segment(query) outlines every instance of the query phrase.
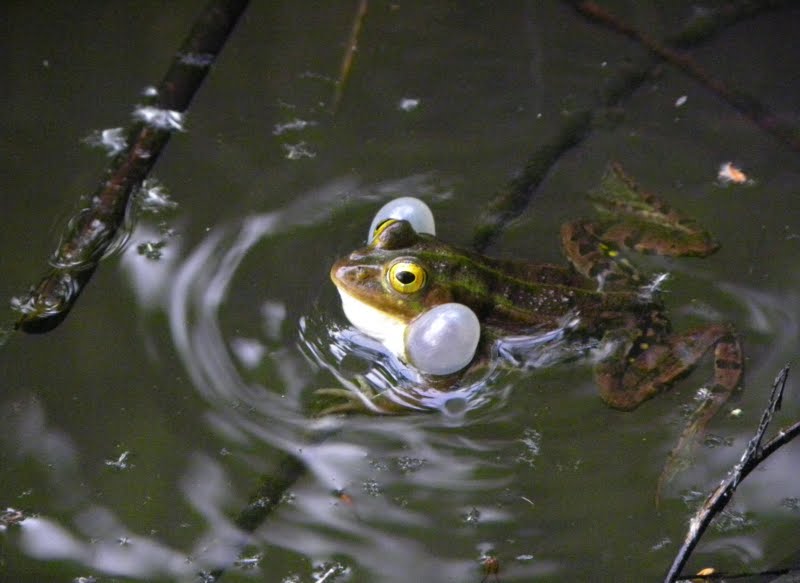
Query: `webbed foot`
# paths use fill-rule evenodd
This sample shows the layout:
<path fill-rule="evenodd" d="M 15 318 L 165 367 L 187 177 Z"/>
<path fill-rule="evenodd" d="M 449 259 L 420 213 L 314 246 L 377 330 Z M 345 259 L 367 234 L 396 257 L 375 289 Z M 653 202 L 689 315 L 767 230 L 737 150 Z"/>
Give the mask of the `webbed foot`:
<path fill-rule="evenodd" d="M 329 415 L 363 413 L 375 415 L 382 415 L 396 413 L 394 404 L 380 392 L 375 390 L 363 376 L 357 374 L 355 378 L 356 382 L 349 388 L 323 388 L 315 390 L 310 408 L 313 417 L 321 417 Z"/>

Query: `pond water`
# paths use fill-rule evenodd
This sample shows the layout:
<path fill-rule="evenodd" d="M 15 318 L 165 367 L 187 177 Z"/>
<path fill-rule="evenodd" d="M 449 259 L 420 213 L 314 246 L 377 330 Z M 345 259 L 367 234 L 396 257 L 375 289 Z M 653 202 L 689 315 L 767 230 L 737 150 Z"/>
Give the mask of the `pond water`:
<path fill-rule="evenodd" d="M 600 108 L 598 94 L 646 56 L 636 43 L 588 22 L 563 2 L 479 3 L 370 2 L 341 102 L 332 115 L 333 89 L 358 3 L 274 2 L 251 5 L 190 109 L 186 131 L 175 135 L 153 173 L 177 206 L 141 214 L 124 250 L 105 260 L 66 322 L 46 336 L 11 334 L 0 353 L 0 508 L 17 508 L 31 517 L 0 532 L 0 581 L 192 581 L 201 572 L 236 561 L 221 581 L 428 581 L 481 582 L 487 555 L 499 559 L 499 581 L 658 581 L 673 559 L 694 509 L 737 460 L 754 430 L 779 367 L 796 362 L 800 285 L 800 155 L 695 80 L 669 65 L 655 66 L 622 103 Z M 592 109 L 596 116 L 584 139 L 558 157 L 522 212 L 485 250 L 495 256 L 561 262 L 557 233 L 562 222 L 592 212 L 584 197 L 616 159 L 644 185 L 707 225 L 723 246 L 707 260 L 642 258 L 644 269 L 670 272 L 665 297 L 676 330 L 707 321 L 731 321 L 741 335 L 747 358 L 744 388 L 713 422 L 705 445 L 655 504 L 657 479 L 697 391 L 710 378 L 710 362 L 632 414 L 610 410 L 598 397 L 589 364 L 570 362 L 536 370 L 500 372 L 468 406 L 399 417 L 360 416 L 321 423 L 337 430 L 324 441 L 310 441 L 303 406 L 315 389 L 337 386 L 369 368 L 369 357 L 342 353 L 349 327 L 328 274 L 332 261 L 362 244 L 373 214 L 389 198 L 411 194 L 431 204 L 441 239 L 468 247 L 484 208 L 563 127 L 569 114 Z M 107 159 L 84 141 L 95 132 L 125 124 L 143 89 L 159 79 L 203 2 L 151 2 L 86 3 L 76 8 L 40 2 L 8 5 L 2 26 L 0 200 L 0 295 L 9 300 L 37 281 L 71 211 L 96 185 Z M 757 572 L 796 557 L 800 507 L 800 446 L 792 443 L 748 478 L 696 551 L 688 570 L 710 566 L 730 572 Z M 707 73 L 753 96 L 782 118 L 797 123 L 800 10 L 788 4 L 724 28 L 690 52 Z M 265 475 L 275 472 L 287 452 L 299 453 L 309 468 L 243 548 L 233 521 Z M 608 1 L 604 5 L 654 38 L 667 38 L 721 3 Z M 798 383 L 791 377 L 776 427 L 800 418 Z M 721 185 L 716 172 L 726 160 L 738 164 L 751 178 L 745 184 Z"/>

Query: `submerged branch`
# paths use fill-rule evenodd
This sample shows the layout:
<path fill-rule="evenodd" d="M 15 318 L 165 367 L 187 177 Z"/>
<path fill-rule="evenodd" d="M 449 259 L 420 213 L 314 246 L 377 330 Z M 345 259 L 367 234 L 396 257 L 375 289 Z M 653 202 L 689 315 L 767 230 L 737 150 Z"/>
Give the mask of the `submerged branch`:
<path fill-rule="evenodd" d="M 331 112 L 335 114 L 339 106 L 343 96 L 344 88 L 349 77 L 354 57 L 358 47 L 358 41 L 364 18 L 366 14 L 368 6 L 368 0 L 359 0 L 359 5 L 354 19 L 341 65 L 340 69 L 340 73 L 335 85 L 334 95 L 331 107 Z"/>
<path fill-rule="evenodd" d="M 489 202 L 473 235 L 472 246 L 477 251 L 484 251 L 512 220 L 521 215 L 535 195 L 539 186 L 554 165 L 570 150 L 581 143 L 589 134 L 595 120 L 601 120 L 609 109 L 616 106 L 634 93 L 649 76 L 653 68 L 663 59 L 649 50 L 645 56 L 635 59 L 627 66 L 620 68 L 616 75 L 604 83 L 594 104 L 590 107 L 575 111 L 566 117 L 560 131 L 536 150 L 526 163 L 524 172 L 512 181 Z M 738 0 L 700 19 L 694 20 L 663 44 L 679 47 L 696 46 L 712 38 L 727 27 L 768 10 L 790 4 L 790 0 Z M 563 0 L 580 13 L 591 7 L 597 7 L 597 3 L 578 0 Z M 761 118 L 764 123 L 779 125 L 773 116 L 768 116 L 764 107 Z M 800 140 L 796 130 L 786 130 L 789 141 Z M 747 104 L 743 97 L 742 106 Z"/>
<path fill-rule="evenodd" d="M 662 43 L 643 33 L 625 22 L 612 13 L 595 2 L 586 1 L 577 3 L 576 9 L 583 15 L 637 42 L 658 58 L 676 67 L 696 80 L 762 129 L 780 140 L 796 151 L 800 151 L 800 130 L 778 118 L 769 108 L 754 97 L 731 87 L 719 79 L 712 76 L 689 55 L 670 46 L 666 43 Z"/>
<path fill-rule="evenodd" d="M 175 56 L 168 71 L 159 85 L 146 93 L 147 103 L 136 108 L 133 122 L 126 128 L 127 146 L 112 159 L 96 191 L 89 197 L 87 206 L 79 211 L 68 224 L 59 245 L 50 260 L 51 269 L 29 293 L 15 302 L 15 308 L 22 314 L 15 327 L 29 333 L 40 333 L 52 330 L 64 320 L 103 258 L 118 238 L 126 216 L 131 197 L 146 178 L 172 134 L 183 129 L 184 114 L 240 16 L 248 4 L 248 0 L 211 0 L 196 20 L 187 38 Z"/>
<path fill-rule="evenodd" d="M 703 534 L 715 516 L 727 505 L 741 481 L 773 453 L 800 434 L 800 421 L 783 431 L 762 447 L 762 442 L 767 429 L 775 414 L 780 408 L 784 389 L 788 378 L 789 370 L 788 364 L 780 372 L 774 382 L 769 402 L 763 413 L 756 433 L 747 446 L 740 460 L 730 473 L 708 497 L 689 522 L 689 530 L 665 578 L 665 583 L 672 583 L 681 577 L 680 573 Z"/>

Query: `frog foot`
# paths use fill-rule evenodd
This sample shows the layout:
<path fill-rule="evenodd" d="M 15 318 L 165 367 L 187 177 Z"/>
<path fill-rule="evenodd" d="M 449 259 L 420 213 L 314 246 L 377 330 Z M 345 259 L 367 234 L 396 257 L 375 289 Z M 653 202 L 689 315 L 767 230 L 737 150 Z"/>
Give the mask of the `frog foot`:
<path fill-rule="evenodd" d="M 311 408 L 314 417 L 321 417 L 339 414 L 366 413 L 375 415 L 388 414 L 393 412 L 390 407 L 391 403 L 387 398 L 373 388 L 362 375 L 355 376 L 356 383 L 350 388 L 322 388 L 314 391 L 314 397 Z"/>

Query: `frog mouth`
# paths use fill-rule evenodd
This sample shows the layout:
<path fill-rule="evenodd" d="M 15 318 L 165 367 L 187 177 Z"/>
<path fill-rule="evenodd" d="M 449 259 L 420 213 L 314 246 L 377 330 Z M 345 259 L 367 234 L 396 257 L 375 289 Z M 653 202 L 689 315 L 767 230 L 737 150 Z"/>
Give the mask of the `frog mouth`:
<path fill-rule="evenodd" d="M 336 285 L 341 297 L 343 312 L 353 326 L 363 333 L 379 341 L 401 359 L 405 360 L 405 331 L 407 327 L 407 322 L 400 318 L 391 315 L 378 309 L 350 294 L 343 286 Z"/>

